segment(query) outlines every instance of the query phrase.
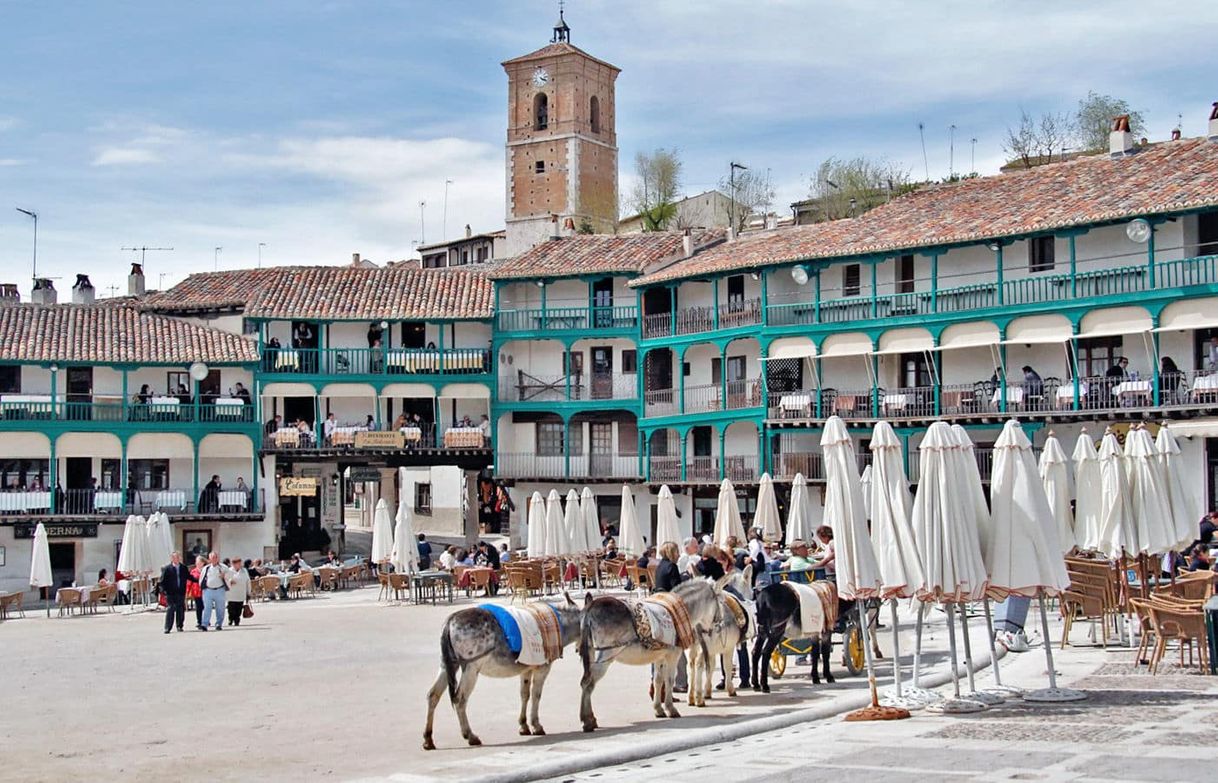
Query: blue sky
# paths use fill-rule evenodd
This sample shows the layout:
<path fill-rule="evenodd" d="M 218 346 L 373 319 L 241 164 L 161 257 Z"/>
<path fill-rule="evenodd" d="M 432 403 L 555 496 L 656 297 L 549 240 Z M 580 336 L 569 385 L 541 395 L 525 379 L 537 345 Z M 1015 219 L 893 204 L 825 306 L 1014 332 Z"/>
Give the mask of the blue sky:
<path fill-rule="evenodd" d="M 445 179 L 450 179 L 446 226 L 450 237 L 468 222 L 478 231 L 502 227 L 505 77 L 498 63 L 548 43 L 557 2 L 438 2 L 315 0 L 187 3 L 0 0 L 0 261 L 3 281 L 17 282 L 28 296 L 31 256 L 30 220 L 13 209 L 20 205 L 40 212 L 39 272 L 57 277 L 63 301 L 76 272 L 88 272 L 103 296 L 112 284 L 125 291 L 126 246 L 173 246 L 173 253 L 148 254 L 149 286 L 170 285 L 192 271 L 221 267 L 253 266 L 261 242 L 266 264 L 345 262 L 356 250 L 377 262 L 408 257 L 421 234 L 419 200 L 425 200 L 425 239 L 441 238 Z M 931 177 L 948 172 L 948 126 L 957 125 L 955 170 L 969 170 L 970 139 L 976 137 L 976 168 L 993 173 L 1003 158 L 1001 140 L 1022 109 L 1068 110 L 1089 90 L 1118 95 L 1146 114 L 1151 138 L 1165 138 L 1181 116 L 1185 135 L 1203 134 L 1210 103 L 1218 98 L 1217 4 L 1209 2 L 824 2 L 570 0 L 567 13 L 574 44 L 623 68 L 617 94 L 622 191 L 628 191 L 635 152 L 676 145 L 685 161 L 687 193 L 713 188 L 733 158 L 772 172 L 781 206 L 806 194 L 808 176 L 827 156 L 882 156 L 922 176 L 917 122 L 924 122 Z"/>

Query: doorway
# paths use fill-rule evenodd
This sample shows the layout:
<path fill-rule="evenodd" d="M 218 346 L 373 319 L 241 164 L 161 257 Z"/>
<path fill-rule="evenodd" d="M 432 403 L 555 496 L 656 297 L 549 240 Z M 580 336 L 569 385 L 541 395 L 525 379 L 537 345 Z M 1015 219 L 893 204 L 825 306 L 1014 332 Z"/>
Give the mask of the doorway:
<path fill-rule="evenodd" d="M 66 372 L 66 387 L 68 407 L 68 418 L 74 420 L 88 420 L 92 418 L 91 412 L 93 380 L 93 367 L 67 367 Z"/>
<path fill-rule="evenodd" d="M 65 542 L 57 543 L 51 542 L 49 546 L 49 550 L 53 584 L 59 587 L 70 587 L 76 580 L 76 544 L 72 542 Z"/>
<path fill-rule="evenodd" d="M 589 475 L 593 477 L 609 477 L 613 475 L 613 427 L 611 422 L 590 422 L 590 466 Z"/>
<path fill-rule="evenodd" d="M 92 488 L 92 458 L 69 457 L 65 459 L 66 503 L 66 512 L 72 514 L 83 514 L 91 512 L 89 495 Z"/>
<path fill-rule="evenodd" d="M 315 424 L 315 400 L 311 397 L 284 397 L 283 402 L 283 417 L 286 425 L 290 425 L 296 421 L 303 420 L 309 423 L 311 427 Z"/>
<path fill-rule="evenodd" d="M 592 374 L 591 395 L 592 399 L 611 399 L 613 395 L 613 348 L 609 346 L 591 347 Z"/>
<path fill-rule="evenodd" d="M 592 302 L 595 328 L 613 328 L 613 278 L 604 278 L 593 282 L 592 287 Z"/>

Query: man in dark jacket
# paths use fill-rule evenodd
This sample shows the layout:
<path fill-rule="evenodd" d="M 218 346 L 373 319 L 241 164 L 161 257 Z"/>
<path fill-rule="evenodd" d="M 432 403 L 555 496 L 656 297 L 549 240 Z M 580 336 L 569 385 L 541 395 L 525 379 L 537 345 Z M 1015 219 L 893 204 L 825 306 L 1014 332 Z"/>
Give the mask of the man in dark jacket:
<path fill-rule="evenodd" d="M 183 631 L 186 585 L 192 578 L 187 568 L 181 561 L 181 553 L 174 551 L 171 556 L 171 563 L 163 568 L 160 581 L 160 590 L 166 599 L 166 610 L 164 633 L 169 634 L 174 624 L 179 632 Z"/>

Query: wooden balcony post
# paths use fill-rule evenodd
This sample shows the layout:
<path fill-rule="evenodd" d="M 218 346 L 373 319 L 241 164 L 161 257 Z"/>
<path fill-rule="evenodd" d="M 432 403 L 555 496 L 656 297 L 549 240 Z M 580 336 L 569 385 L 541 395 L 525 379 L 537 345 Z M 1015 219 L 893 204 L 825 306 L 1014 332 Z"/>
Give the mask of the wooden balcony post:
<path fill-rule="evenodd" d="M 878 297 L 877 282 L 878 260 L 873 259 L 870 265 L 871 269 L 871 317 L 874 318 L 878 317 Z"/>
<path fill-rule="evenodd" d="M 938 293 L 938 271 L 939 253 L 933 253 L 930 258 L 931 262 L 931 313 L 938 313 L 937 301 Z"/>
<path fill-rule="evenodd" d="M 1068 237 L 1069 266 L 1070 282 L 1070 288 L 1071 298 L 1077 298 L 1077 263 L 1076 240 L 1076 235 L 1072 232 Z"/>
<path fill-rule="evenodd" d="M 197 505 L 199 494 L 199 441 L 195 436 L 191 436 L 192 445 L 193 489 L 193 494 L 188 500 L 187 507 L 191 502 L 195 503 L 196 513 L 200 512 Z"/>
<path fill-rule="evenodd" d="M 129 372 L 127 368 L 123 368 L 121 375 L 121 394 L 120 415 L 123 421 L 128 421 L 132 418 L 129 414 L 129 380 L 128 376 Z"/>
<path fill-rule="evenodd" d="M 56 451 L 56 437 L 49 437 L 50 446 L 49 455 L 49 465 L 48 488 L 50 491 L 50 510 L 52 514 L 57 513 L 56 500 L 58 484 L 57 456 Z M 54 383 L 54 373 L 52 373 L 52 383 Z"/>
<path fill-rule="evenodd" d="M 676 336 L 677 319 L 676 304 L 676 285 L 669 285 L 670 303 L 670 329 L 669 336 Z"/>
<path fill-rule="evenodd" d="M 821 277 L 820 268 L 814 271 L 814 292 L 815 296 L 814 313 L 814 322 L 818 324 L 821 322 Z"/>
<path fill-rule="evenodd" d="M 762 270 L 759 275 L 760 280 L 761 300 L 760 304 L 761 308 L 761 323 L 762 327 L 768 326 L 768 284 L 767 286 L 768 274 Z"/>
<path fill-rule="evenodd" d="M 719 464 L 719 481 L 722 481 L 726 476 L 726 462 L 725 447 L 726 425 L 718 428 L 719 442 L 718 460 Z"/>
<path fill-rule="evenodd" d="M 1004 292 L 1003 247 L 1001 243 L 997 243 L 995 251 L 996 263 L 996 277 L 997 287 L 996 291 L 997 303 L 1000 307 L 1004 304 L 1005 296 Z M 1005 411 L 1005 391 L 1003 395 L 1004 406 L 1003 410 Z"/>
<path fill-rule="evenodd" d="M 719 327 L 719 278 L 715 277 L 712 282 L 713 286 L 712 315 L 712 328 L 717 331 Z"/>
<path fill-rule="evenodd" d="M 1158 314 L 1152 314 L 1152 330 L 1150 334 L 1152 349 L 1152 395 L 1153 405 L 1157 407 L 1161 404 L 1160 375 L 1159 348 L 1159 332 L 1155 331 L 1159 325 L 1159 318 Z"/>
<path fill-rule="evenodd" d="M 686 438 L 687 440 L 687 433 L 681 433 L 680 466 L 680 478 L 681 482 L 685 482 L 687 479 L 687 467 L 686 463 L 687 447 Z"/>
<path fill-rule="evenodd" d="M 685 399 L 684 395 L 685 387 L 684 360 L 683 359 L 685 348 L 684 347 L 678 352 L 673 352 L 676 357 L 676 363 L 675 372 L 678 378 L 678 391 L 679 395 L 678 404 L 678 412 L 683 415 L 686 411 Z"/>
<path fill-rule="evenodd" d="M 566 416 L 563 420 L 565 430 L 563 446 L 564 458 L 564 478 L 569 478 L 571 474 L 570 462 L 571 452 L 571 424 L 570 417 Z"/>
<path fill-rule="evenodd" d="M 1156 285 L 1155 252 L 1155 235 L 1156 229 L 1154 223 L 1150 223 L 1150 233 L 1147 242 L 1147 261 L 1148 283 L 1149 289 L 1154 289 Z"/>
<path fill-rule="evenodd" d="M 118 478 L 118 486 L 121 496 L 123 510 L 131 512 L 126 507 L 126 503 L 128 484 L 128 438 L 124 436 L 120 436 L 120 474 Z"/>

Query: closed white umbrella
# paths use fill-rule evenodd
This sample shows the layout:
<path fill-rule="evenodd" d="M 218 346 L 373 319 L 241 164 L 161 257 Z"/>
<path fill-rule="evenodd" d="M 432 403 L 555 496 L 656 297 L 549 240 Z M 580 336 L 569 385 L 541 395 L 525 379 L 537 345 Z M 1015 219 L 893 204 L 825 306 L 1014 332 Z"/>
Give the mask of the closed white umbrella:
<path fill-rule="evenodd" d="M 134 576 L 142 573 L 146 570 L 147 528 L 143 516 L 129 515 L 125 523 L 120 547 L 117 570 L 128 576 Z"/>
<path fill-rule="evenodd" d="M 589 551 L 600 550 L 603 537 L 600 525 L 598 509 L 595 497 L 590 488 L 586 487 L 582 491 L 580 501 L 580 509 Z"/>
<path fill-rule="evenodd" d="M 373 563 L 380 564 L 388 562 L 392 556 L 393 550 L 393 533 L 392 524 L 387 504 L 383 498 L 377 501 L 374 511 L 373 520 L 373 531 L 370 558 Z"/>
<path fill-rule="evenodd" d="M 806 480 L 802 473 L 797 473 L 794 478 L 790 496 L 785 541 L 788 548 L 795 540 L 811 541 L 814 533 L 812 526 L 811 513 Z"/>
<path fill-rule="evenodd" d="M 563 554 L 574 554 L 588 551 L 590 547 L 588 541 L 581 511 L 579 494 L 572 488 L 567 495 L 564 513 L 564 526 L 569 544 L 568 551 Z"/>
<path fill-rule="evenodd" d="M 570 543 L 564 525 L 562 506 L 562 502 L 557 490 L 552 489 L 547 498 L 545 516 L 545 556 L 558 556 L 570 554 Z"/>
<path fill-rule="evenodd" d="M 418 544 L 413 527 L 411 501 L 403 491 L 400 495 L 396 516 L 392 552 L 389 560 L 397 573 L 417 573 L 419 569 Z M 405 486 L 406 468 L 399 468 L 401 479 L 400 486 Z"/>
<path fill-rule="evenodd" d="M 992 523 L 989 508 L 985 498 L 980 470 L 974 445 L 966 429 L 962 425 L 952 424 L 951 431 L 961 449 L 954 454 L 961 469 L 960 479 L 966 487 L 965 509 L 974 521 L 977 532 L 977 539 L 979 550 L 984 551 Z M 974 594 L 975 599 L 983 596 Z"/>
<path fill-rule="evenodd" d="M 873 474 L 873 469 L 872 464 L 867 464 L 863 470 L 860 479 L 860 483 L 862 487 L 864 508 L 868 518 L 870 518 L 872 513 Z"/>
<path fill-rule="evenodd" d="M 1104 504 L 1101 470 L 1098 453 L 1091 438 L 1084 428 L 1078 437 L 1072 456 L 1075 466 L 1075 522 L 1074 527 L 1076 544 L 1082 549 L 1094 551 L 1101 549 L 1101 532 Z"/>
<path fill-rule="evenodd" d="M 990 545 L 987 560 L 991 567 L 991 592 L 997 595 L 1039 596 L 1043 638 L 1050 684 L 1049 688 L 1026 694 L 1024 698 L 1033 701 L 1070 701 L 1086 698 L 1080 691 L 1057 689 L 1045 603 L 1049 596 L 1057 595 L 1069 585 L 1061 546 L 1057 540 L 1057 525 L 1029 442 L 1018 421 L 1012 420 L 1007 422 L 995 446 L 991 488 L 994 539 Z"/>
<path fill-rule="evenodd" d="M 835 532 L 833 537 L 837 588 L 841 598 L 855 601 L 863 637 L 865 657 L 872 700 L 871 706 L 848 716 L 854 719 L 876 719 L 909 717 L 908 709 L 880 706 L 879 703 L 865 605 L 866 599 L 880 597 L 882 579 L 868 530 L 857 460 L 850 436 L 842 419 L 835 415 L 827 420 L 820 441 L 826 472 L 825 519 Z"/>
<path fill-rule="evenodd" d="M 1057 438 L 1051 432 L 1046 439 L 1039 462 L 1039 473 L 1055 522 L 1059 545 L 1063 553 L 1071 551 L 1076 546 L 1076 539 L 1070 501 L 1069 472 L 1067 466 L 1067 458 Z"/>
<path fill-rule="evenodd" d="M 533 558 L 543 557 L 546 553 L 546 505 L 540 492 L 535 491 L 529 501 L 527 524 L 527 544 L 526 549 L 528 557 Z"/>
<path fill-rule="evenodd" d="M 1176 542 L 1172 549 L 1182 548 L 1194 541 L 1195 527 L 1202 514 L 1199 492 L 1188 490 L 1184 475 L 1185 471 L 1180 448 L 1175 437 L 1167 426 L 1160 428 L 1155 443 L 1156 450 L 1163 465 L 1167 478 L 1167 485 L 1171 509 L 1172 531 Z"/>
<path fill-rule="evenodd" d="M 763 541 L 778 542 L 782 537 L 782 532 L 775 491 L 771 477 L 768 473 L 763 473 L 760 480 L 758 492 L 756 511 L 754 518 L 753 527 L 761 529 Z"/>
<path fill-rule="evenodd" d="M 962 456 L 962 447 L 950 425 L 944 422 L 934 422 L 928 429 L 919 447 L 920 471 L 918 490 L 914 498 L 912 526 L 923 571 L 923 582 L 916 592 L 919 600 L 945 602 L 948 617 L 950 658 L 953 673 L 958 660 L 954 630 L 955 604 L 984 594 L 987 578 L 978 540 L 976 513 Z M 978 701 L 961 699 L 958 679 L 953 678 L 954 698 L 928 708 L 948 712 L 976 712 L 986 706 Z M 916 652 L 920 655 L 922 614 L 920 610 Z M 915 686 L 918 662 L 915 658 Z"/>
<path fill-rule="evenodd" d="M 657 503 L 657 531 L 653 544 L 657 546 L 670 541 L 679 545 L 682 539 L 673 497 L 667 485 L 663 485 L 660 490 Z"/>
<path fill-rule="evenodd" d="M 1108 431 L 1102 440 L 1099 455 L 1102 507 L 1098 540 L 1098 549 L 1109 557 L 1116 558 L 1128 554 L 1136 554 L 1140 551 L 1130 498 L 1128 476 L 1123 452 L 1114 434 Z"/>
<path fill-rule="evenodd" d="M 1135 427 L 1127 433 L 1125 453 L 1129 467 L 1130 487 L 1130 499 L 1137 527 L 1138 542 L 1141 552 L 1147 554 L 1163 554 L 1173 549 L 1177 543 L 1172 517 L 1167 477 L 1163 462 L 1155 448 L 1154 442 L 1145 428 Z"/>
<path fill-rule="evenodd" d="M 900 655 L 897 604 L 899 598 L 910 598 L 924 580 L 911 525 L 913 501 L 903 467 L 902 447 L 890 424 L 881 420 L 875 426 L 870 444 L 873 460 L 867 468 L 872 478 L 871 487 L 863 486 L 864 498 L 871 497 L 868 510 L 871 521 L 871 538 L 881 576 L 881 597 L 890 599 L 893 646 L 894 688 L 886 697 L 883 703 L 888 706 L 918 708 L 935 699 L 913 692 L 907 697 L 903 691 L 900 676 Z"/>
<path fill-rule="evenodd" d="M 621 552 L 636 556 L 641 555 L 646 549 L 637 516 L 634 497 L 629 486 L 623 485 L 621 501 L 621 515 L 619 523 L 618 540 L 618 547 Z"/>
<path fill-rule="evenodd" d="M 729 538 L 734 537 L 738 543 L 742 543 L 746 540 L 738 503 L 733 485 L 729 479 L 724 479 L 721 484 L 718 499 L 713 536 L 714 543 L 722 548 L 727 548 Z"/>
<path fill-rule="evenodd" d="M 158 512 L 161 520 L 160 530 L 164 540 L 164 544 L 166 555 L 166 560 L 165 564 L 167 564 L 174 550 L 174 539 L 171 521 L 165 512 Z M 158 570 L 162 566 L 158 564 Z"/>
<path fill-rule="evenodd" d="M 155 512 L 148 519 L 145 526 L 145 531 L 147 539 L 146 545 L 149 561 L 149 570 L 157 570 L 169 563 L 172 545 L 168 531 L 169 523 L 167 516 L 163 516 L 161 512 Z"/>
<path fill-rule="evenodd" d="M 29 583 L 33 589 L 47 588 L 49 592 L 54 583 L 49 553 L 49 545 L 47 532 L 44 524 L 39 522 L 36 528 L 32 548 Z M 46 594 L 44 597 L 44 606 L 49 617 L 49 605 Z"/>

